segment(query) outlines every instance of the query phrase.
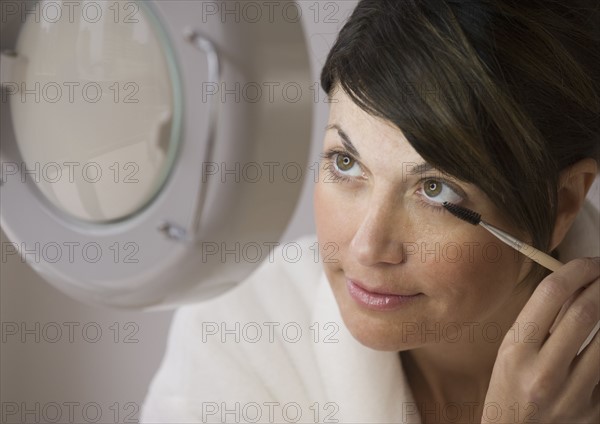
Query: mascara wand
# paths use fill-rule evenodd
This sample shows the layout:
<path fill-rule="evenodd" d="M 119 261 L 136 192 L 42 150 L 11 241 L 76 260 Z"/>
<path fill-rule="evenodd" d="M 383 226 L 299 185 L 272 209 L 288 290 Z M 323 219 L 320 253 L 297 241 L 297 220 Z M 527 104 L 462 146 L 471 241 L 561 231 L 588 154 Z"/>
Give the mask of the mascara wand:
<path fill-rule="evenodd" d="M 443 202 L 443 206 L 456 217 L 474 225 L 479 224 L 503 242 L 551 271 L 555 271 L 563 265 L 561 262 L 541 251 L 519 240 L 511 235 L 488 223 L 482 220 L 480 214 L 474 211 L 452 203 L 447 202 Z"/>

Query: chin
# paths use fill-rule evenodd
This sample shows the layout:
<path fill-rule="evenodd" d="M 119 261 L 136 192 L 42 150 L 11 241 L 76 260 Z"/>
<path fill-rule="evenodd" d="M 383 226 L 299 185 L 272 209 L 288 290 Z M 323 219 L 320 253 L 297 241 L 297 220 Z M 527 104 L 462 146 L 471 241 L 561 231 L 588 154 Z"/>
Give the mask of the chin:
<path fill-rule="evenodd" d="M 395 337 L 388 337 L 375 331 L 370 331 L 368 328 L 362 329 L 347 325 L 349 331 L 356 340 L 364 346 L 377 351 L 395 351 L 397 352 L 410 349 L 411 348 L 398 342 Z"/>

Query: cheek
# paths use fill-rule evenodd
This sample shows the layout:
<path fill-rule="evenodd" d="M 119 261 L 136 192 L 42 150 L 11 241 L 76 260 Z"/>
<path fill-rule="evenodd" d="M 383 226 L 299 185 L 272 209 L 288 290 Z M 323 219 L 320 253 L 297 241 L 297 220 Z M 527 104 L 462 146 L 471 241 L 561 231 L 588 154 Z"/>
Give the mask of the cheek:
<path fill-rule="evenodd" d="M 346 326 L 352 331 L 352 326 L 349 325 L 348 318 L 355 315 L 347 293 L 344 273 L 348 260 L 346 251 L 351 242 L 357 225 L 356 219 L 357 213 L 351 213 L 353 206 L 349 197 L 341 194 L 339 189 L 335 190 L 339 183 L 320 180 L 315 187 L 313 202 L 316 230 L 322 267 L 330 284 Z"/>
<path fill-rule="evenodd" d="M 440 318 L 454 318 L 462 320 L 470 320 L 481 319 L 488 315 L 509 298 L 519 277 L 521 265 L 513 250 L 483 230 L 477 227 L 472 229 L 468 226 L 465 231 L 456 231 L 451 234 L 429 239 L 427 246 L 421 245 L 421 256 L 412 269 L 421 276 L 425 288 L 439 308 Z"/>
<path fill-rule="evenodd" d="M 331 256 L 335 247 L 335 252 L 339 252 L 342 248 L 350 243 L 356 223 L 353 219 L 352 207 L 349 203 L 349 198 L 341 195 L 339 191 L 334 188 L 340 183 L 325 181 L 320 181 L 316 184 L 313 199 L 314 214 L 316 227 L 317 237 L 319 241 L 319 246 L 324 257 Z M 326 261 L 323 265 L 327 268 L 331 264 Z M 339 259 L 339 253 L 337 253 L 334 259 Z"/>

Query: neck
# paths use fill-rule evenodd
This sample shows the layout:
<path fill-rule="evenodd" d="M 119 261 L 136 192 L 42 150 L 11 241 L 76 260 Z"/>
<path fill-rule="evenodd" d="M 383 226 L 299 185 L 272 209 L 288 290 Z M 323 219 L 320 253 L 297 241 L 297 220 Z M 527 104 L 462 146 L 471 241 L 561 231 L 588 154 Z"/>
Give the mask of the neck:
<path fill-rule="evenodd" d="M 495 343 L 488 343 L 480 348 L 474 346 L 438 345 L 433 348 L 429 346 L 401 353 L 402 363 L 423 423 L 452 422 L 477 422 L 481 416 L 483 403 L 485 399 L 498 347 Z"/>
<path fill-rule="evenodd" d="M 422 419 L 422 423 L 447 422 L 480 422 L 483 410 L 483 406 L 499 347 L 507 333 L 516 334 L 510 328 L 530 295 L 529 291 L 512 295 L 507 303 L 481 321 L 463 324 L 459 329 L 458 325 L 446 326 L 449 331 L 441 331 L 441 337 L 419 348 L 400 353 L 403 367 Z M 457 332 L 450 331 L 451 326 Z"/>

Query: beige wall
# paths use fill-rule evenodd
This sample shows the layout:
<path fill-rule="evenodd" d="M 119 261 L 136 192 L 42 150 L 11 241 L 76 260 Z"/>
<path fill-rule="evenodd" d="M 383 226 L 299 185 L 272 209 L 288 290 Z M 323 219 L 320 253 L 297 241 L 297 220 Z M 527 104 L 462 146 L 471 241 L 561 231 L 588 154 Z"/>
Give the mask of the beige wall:
<path fill-rule="evenodd" d="M 120 410 L 119 422 L 123 422 L 126 415 L 138 409 L 153 371 L 158 365 L 163 353 L 171 313 L 155 313 L 123 312 L 89 306 L 71 299 L 48 284 L 16 255 L 2 263 L 0 271 L 0 318 L 2 322 L 2 337 L 0 363 L 2 376 L 0 389 L 3 415 L 0 422 L 21 422 L 21 411 L 34 410 L 39 402 L 39 416 L 34 412 L 25 416 L 26 422 L 45 422 L 52 419 L 57 410 L 52 403 L 60 405 L 63 419 L 58 422 L 68 422 L 69 403 L 73 402 L 73 418 L 75 422 L 93 422 L 98 404 L 102 413 L 101 422 L 115 422 L 113 410 Z M 2 232 L 1 243 L 9 241 Z"/>

